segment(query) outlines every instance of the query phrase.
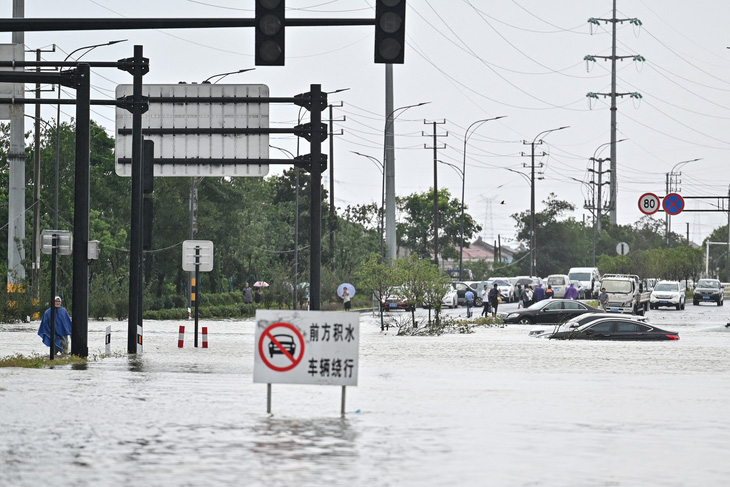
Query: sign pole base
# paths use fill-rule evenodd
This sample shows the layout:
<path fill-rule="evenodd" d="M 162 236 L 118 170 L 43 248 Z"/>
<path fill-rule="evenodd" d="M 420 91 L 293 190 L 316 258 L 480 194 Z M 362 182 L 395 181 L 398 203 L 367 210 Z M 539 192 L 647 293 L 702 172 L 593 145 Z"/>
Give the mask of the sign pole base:
<path fill-rule="evenodd" d="M 345 417 L 346 396 L 346 386 L 342 385 L 341 402 L 341 417 Z"/>
<path fill-rule="evenodd" d="M 267 383 L 267 414 L 271 414 L 272 390 L 272 385 L 271 383 Z"/>

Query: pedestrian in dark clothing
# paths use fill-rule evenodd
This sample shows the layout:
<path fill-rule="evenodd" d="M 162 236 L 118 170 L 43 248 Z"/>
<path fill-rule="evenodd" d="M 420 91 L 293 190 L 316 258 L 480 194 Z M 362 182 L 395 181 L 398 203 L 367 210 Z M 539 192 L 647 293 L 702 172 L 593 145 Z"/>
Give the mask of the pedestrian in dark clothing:
<path fill-rule="evenodd" d="M 254 298 L 255 303 L 258 305 L 262 302 L 262 293 L 260 288 L 258 288 L 255 293 Z"/>
<path fill-rule="evenodd" d="M 534 302 L 538 302 L 544 299 L 545 299 L 545 290 L 543 289 L 541 284 L 538 284 L 534 291 Z"/>
<path fill-rule="evenodd" d="M 492 290 L 489 291 L 489 302 L 492 309 L 492 317 L 496 317 L 500 297 L 504 297 L 498 287 L 497 282 L 493 286 Z"/>
<path fill-rule="evenodd" d="M 249 304 L 253 302 L 253 299 L 252 290 L 249 286 L 248 281 L 247 283 L 246 281 L 245 286 L 243 291 L 244 303 Z"/>
<path fill-rule="evenodd" d="M 548 285 L 548 287 L 546 291 L 545 292 L 545 298 L 548 299 L 552 299 L 554 296 L 554 292 L 552 289 L 551 285 Z"/>

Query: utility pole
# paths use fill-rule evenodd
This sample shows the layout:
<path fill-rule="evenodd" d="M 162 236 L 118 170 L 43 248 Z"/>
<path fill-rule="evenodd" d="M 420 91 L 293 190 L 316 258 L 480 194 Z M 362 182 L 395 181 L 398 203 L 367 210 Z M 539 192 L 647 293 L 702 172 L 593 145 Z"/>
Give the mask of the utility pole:
<path fill-rule="evenodd" d="M 24 216 L 25 204 L 25 166 L 26 162 L 24 140 L 25 123 L 24 116 L 24 105 L 16 105 L 17 117 L 10 120 L 10 148 L 8 156 L 9 174 L 8 201 L 8 259 L 7 292 L 17 292 L 25 277 L 25 270 L 22 263 L 25 257 L 24 241 L 25 237 L 25 220 Z M 12 32 L 12 45 L 19 46 L 18 60 L 13 55 L 15 61 L 24 61 L 24 30 Z M 24 0 L 13 0 L 12 13 L 14 18 L 24 18 Z"/>
<path fill-rule="evenodd" d="M 610 181 L 602 181 L 603 174 L 610 173 L 610 170 L 602 171 L 603 162 L 608 161 L 608 158 L 597 158 L 593 157 L 590 159 L 593 163 L 593 168 L 587 170 L 592 173 L 591 186 L 596 186 L 596 189 L 592 191 L 592 202 L 585 201 L 584 208 L 590 211 L 594 219 L 593 226 L 593 266 L 596 266 L 596 236 L 601 234 L 602 216 L 604 210 L 608 211 L 609 206 L 603 204 L 602 189 L 603 185 L 610 184 Z M 598 164 L 598 168 L 596 171 L 596 161 Z M 597 181 L 593 178 L 597 176 Z"/>
<path fill-rule="evenodd" d="M 637 26 L 642 26 L 641 21 L 636 18 L 632 18 L 620 19 L 616 18 L 617 7 L 616 6 L 616 0 L 613 1 L 612 17 L 608 19 L 596 18 L 590 18 L 588 22 L 599 27 L 601 22 L 612 24 L 612 53 L 610 56 L 588 55 L 583 60 L 595 62 L 598 58 L 611 61 L 611 89 L 610 93 L 588 93 L 587 97 L 597 99 L 599 95 L 611 98 L 610 115 L 611 113 L 610 128 L 611 133 L 610 136 L 611 144 L 610 151 L 611 171 L 610 198 L 609 202 L 610 212 L 610 221 L 613 226 L 617 223 L 617 166 L 616 143 L 617 124 L 616 119 L 617 108 L 616 103 L 617 97 L 629 96 L 636 99 L 640 99 L 641 95 L 635 92 L 631 93 L 617 93 L 616 88 L 616 75 L 617 71 L 616 64 L 616 60 L 629 58 L 640 63 L 646 59 L 638 55 L 617 56 L 617 36 L 616 34 L 617 24 L 627 22 Z"/>
<path fill-rule="evenodd" d="M 334 132 L 333 125 L 335 121 L 343 122 L 347 119 L 344 115 L 341 119 L 333 119 L 333 107 L 342 107 L 344 103 L 340 102 L 336 104 L 329 104 L 329 167 L 330 191 L 330 209 L 329 213 L 330 221 L 330 233 L 329 242 L 333 265 L 334 265 L 335 245 L 335 231 L 337 224 L 334 197 L 335 190 L 334 189 L 334 135 L 342 135 L 343 133 L 341 128 L 338 134 Z"/>
<path fill-rule="evenodd" d="M 445 149 L 446 145 L 439 147 L 437 140 L 438 137 L 448 137 L 448 131 L 444 134 L 437 134 L 437 125 L 446 123 L 445 119 L 439 122 L 437 121 L 430 121 L 424 120 L 424 124 L 432 124 L 433 128 L 433 144 L 431 148 L 426 144 L 424 144 L 424 148 L 429 149 L 433 149 L 433 162 L 434 180 L 433 195 L 434 207 L 433 211 L 434 215 L 434 262 L 438 267 L 439 263 L 439 249 L 438 234 L 439 230 L 438 195 L 438 180 L 437 176 L 438 156 L 438 149 Z M 422 132 L 422 136 L 427 136 L 426 132 Z M 459 279 L 464 279 L 461 275 Z"/>

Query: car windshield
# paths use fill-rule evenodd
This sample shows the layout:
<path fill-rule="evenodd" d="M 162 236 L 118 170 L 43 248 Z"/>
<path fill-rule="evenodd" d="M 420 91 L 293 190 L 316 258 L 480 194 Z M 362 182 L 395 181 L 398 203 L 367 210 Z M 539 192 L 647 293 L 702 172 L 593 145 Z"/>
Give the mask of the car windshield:
<path fill-rule="evenodd" d="M 699 288 L 719 288 L 719 282 L 717 281 L 705 280 L 700 280 L 697 286 Z"/>
<path fill-rule="evenodd" d="M 679 286 L 678 283 L 660 283 L 655 286 L 654 290 L 656 291 L 671 292 L 675 292 L 679 290 Z"/>
<path fill-rule="evenodd" d="M 571 281 L 590 281 L 591 279 L 591 274 L 586 272 L 587 273 L 581 273 L 575 272 L 569 274 L 569 277 Z"/>
<path fill-rule="evenodd" d="M 631 293 L 633 288 L 632 281 L 628 280 L 604 280 L 602 285 L 606 290 L 607 293 Z"/>
<path fill-rule="evenodd" d="M 561 277 L 549 277 L 548 280 L 548 284 L 553 286 L 556 285 L 566 285 L 565 278 Z"/>

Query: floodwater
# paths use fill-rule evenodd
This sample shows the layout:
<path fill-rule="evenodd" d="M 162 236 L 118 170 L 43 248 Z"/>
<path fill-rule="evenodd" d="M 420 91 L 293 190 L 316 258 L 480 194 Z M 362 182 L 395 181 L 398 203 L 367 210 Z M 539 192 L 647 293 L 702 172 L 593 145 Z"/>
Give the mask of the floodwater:
<path fill-rule="evenodd" d="M 0 486 L 105 485 L 193 486 L 201 485 L 290 486 L 717 486 L 730 484 L 730 465 L 725 454 L 730 441 L 730 334 L 723 325 L 730 320 L 726 307 L 689 307 L 684 311 L 651 311 L 649 320 L 681 335 L 678 342 L 640 343 L 553 341 L 528 337 L 530 327 L 478 328 L 473 334 L 453 334 L 437 337 L 399 337 L 392 331 L 381 332 L 378 320 L 366 313 L 360 316 L 359 386 L 346 388 L 346 415 L 340 417 L 341 387 L 273 384 L 272 415 L 266 413 L 266 384 L 253 383 L 254 321 L 200 321 L 208 329 L 209 349 L 193 348 L 192 322 L 145 322 L 143 355 L 102 358 L 81 368 L 66 366 L 40 370 L 0 367 Z M 0 357 L 17 353 L 48 353 L 36 333 L 38 322 L 0 326 Z M 104 327 L 112 325 L 112 351 L 125 352 L 127 322 L 89 322 L 89 357 L 104 352 Z M 177 348 L 179 324 L 187 325 L 185 348 Z"/>

